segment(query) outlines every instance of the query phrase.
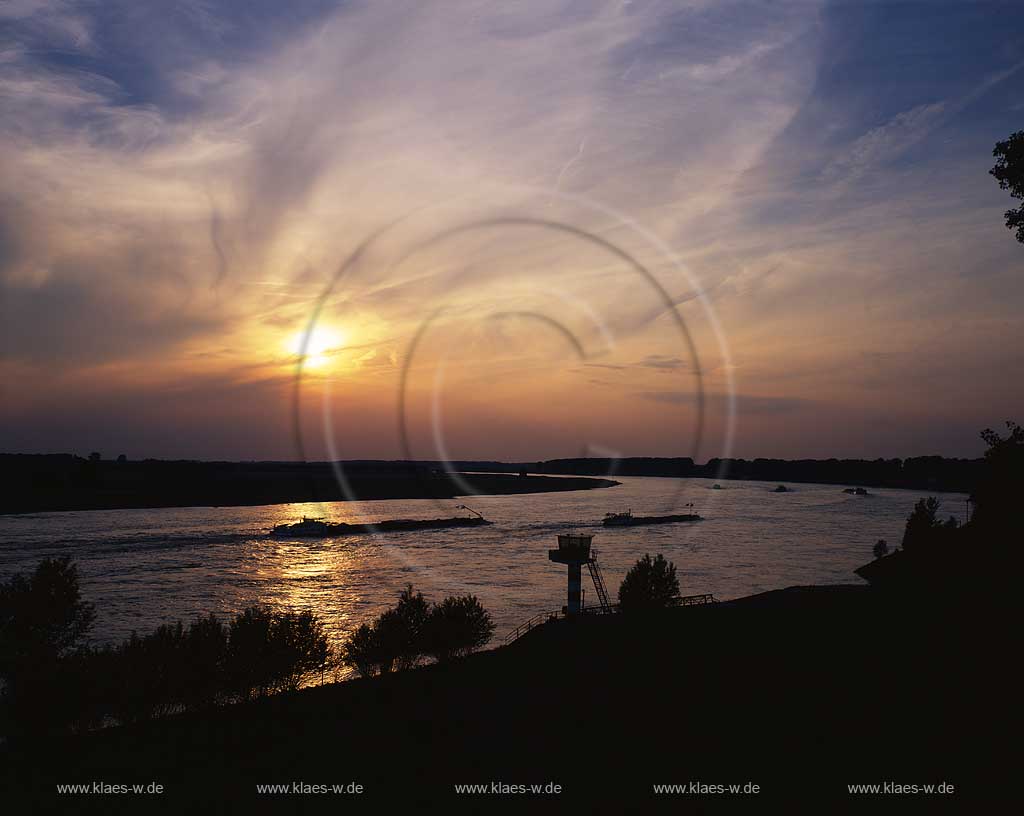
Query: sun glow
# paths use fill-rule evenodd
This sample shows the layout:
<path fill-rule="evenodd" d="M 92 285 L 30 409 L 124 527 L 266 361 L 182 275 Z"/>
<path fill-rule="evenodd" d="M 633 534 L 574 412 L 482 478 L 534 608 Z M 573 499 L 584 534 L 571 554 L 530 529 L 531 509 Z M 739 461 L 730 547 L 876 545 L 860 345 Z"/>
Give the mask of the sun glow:
<path fill-rule="evenodd" d="M 344 347 L 345 337 L 340 331 L 334 328 L 325 326 L 315 326 L 310 334 L 307 343 L 306 336 L 306 330 L 301 331 L 290 338 L 287 345 L 289 352 L 297 357 L 303 357 L 303 366 L 312 368 L 322 367 L 329 363 Z"/>

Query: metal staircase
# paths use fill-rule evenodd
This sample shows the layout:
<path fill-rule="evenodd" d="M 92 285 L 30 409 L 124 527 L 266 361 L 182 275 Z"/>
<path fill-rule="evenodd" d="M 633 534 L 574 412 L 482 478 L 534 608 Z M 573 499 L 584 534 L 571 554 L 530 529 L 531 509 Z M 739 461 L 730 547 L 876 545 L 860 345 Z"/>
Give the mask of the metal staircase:
<path fill-rule="evenodd" d="M 611 606 L 602 573 L 597 558 L 597 550 L 591 547 L 591 558 L 586 562 L 596 590 L 602 612 L 611 612 Z"/>

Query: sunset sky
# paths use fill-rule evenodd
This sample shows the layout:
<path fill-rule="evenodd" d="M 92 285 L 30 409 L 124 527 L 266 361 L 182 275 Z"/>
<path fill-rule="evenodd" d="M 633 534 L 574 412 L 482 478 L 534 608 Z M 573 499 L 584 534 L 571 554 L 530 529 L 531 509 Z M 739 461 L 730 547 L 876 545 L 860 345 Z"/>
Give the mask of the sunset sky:
<path fill-rule="evenodd" d="M 291 459 L 298 456 L 292 418 L 297 361 L 310 328 L 299 402 L 306 457 L 534 459 L 576 455 L 841 456 L 981 455 L 978 429 L 1024 418 L 1024 248 L 1002 224 L 1011 200 L 989 175 L 993 143 L 1024 127 L 1024 18 L 1017 3 L 529 1 L 523 2 L 185 2 L 2 0 L 0 12 L 0 452 L 126 453 L 130 458 Z M 701 445 L 694 447 L 700 389 L 706 409 Z"/>

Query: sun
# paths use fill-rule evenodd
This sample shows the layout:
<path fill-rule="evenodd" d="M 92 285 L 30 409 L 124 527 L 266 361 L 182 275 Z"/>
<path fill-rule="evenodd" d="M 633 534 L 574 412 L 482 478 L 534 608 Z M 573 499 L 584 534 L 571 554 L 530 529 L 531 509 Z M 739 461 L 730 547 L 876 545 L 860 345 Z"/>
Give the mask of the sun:
<path fill-rule="evenodd" d="M 323 367 L 344 347 L 345 337 L 341 331 L 332 327 L 318 325 L 313 328 L 306 343 L 306 329 L 297 333 L 288 340 L 287 347 L 290 354 L 300 357 L 304 354 L 302 361 L 304 367 L 312 368 Z"/>

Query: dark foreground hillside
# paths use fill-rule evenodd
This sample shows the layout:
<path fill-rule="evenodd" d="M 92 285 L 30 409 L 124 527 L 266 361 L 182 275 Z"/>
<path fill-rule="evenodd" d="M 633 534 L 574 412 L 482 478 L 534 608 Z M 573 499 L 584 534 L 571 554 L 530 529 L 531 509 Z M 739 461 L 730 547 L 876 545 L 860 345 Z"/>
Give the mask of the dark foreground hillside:
<path fill-rule="evenodd" d="M 100 732 L 5 758 L 6 796 L 32 796 L 32 806 L 105 812 L 116 802 L 137 812 L 190 800 L 210 813 L 226 802 L 243 812 L 331 808 L 333 812 L 386 812 L 390 799 L 485 810 L 501 793 L 456 794 L 456 784 L 561 785 L 561 794 L 538 794 L 564 808 L 604 806 L 617 812 L 632 804 L 684 812 L 726 799 L 760 813 L 769 800 L 845 803 L 848 784 L 954 785 L 954 794 L 878 794 L 888 800 L 923 796 L 953 804 L 1007 790 L 999 746 L 1011 725 L 1000 701 L 1009 682 L 1007 624 L 995 605 L 898 603 L 863 587 L 799 587 L 713 606 L 676 609 L 653 618 L 610 617 L 548 624 L 512 645 L 447 666 L 434 666 L 376 680 L 361 680 L 279 696 L 261 703 Z M 57 783 L 160 783 L 164 794 L 55 795 Z M 257 784 L 362 785 L 364 793 L 258 793 Z M 759 793 L 654 793 L 654 784 L 758 785 Z M 508 792 L 503 798 L 524 799 L 533 795 Z"/>

